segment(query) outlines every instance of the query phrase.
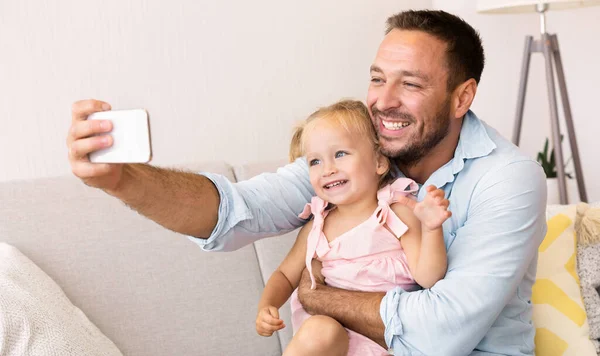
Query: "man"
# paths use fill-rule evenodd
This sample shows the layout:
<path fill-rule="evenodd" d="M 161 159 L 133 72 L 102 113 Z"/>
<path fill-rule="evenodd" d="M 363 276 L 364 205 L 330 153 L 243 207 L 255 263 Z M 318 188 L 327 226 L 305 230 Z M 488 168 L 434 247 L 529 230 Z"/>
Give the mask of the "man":
<path fill-rule="evenodd" d="M 484 61 L 483 49 L 477 32 L 461 19 L 441 11 L 407 11 L 388 18 L 388 28 L 371 67 L 371 82 L 368 92 L 367 103 L 384 152 L 395 161 L 398 175 L 412 178 L 421 185 L 434 185 L 444 190 L 453 215 L 444 225 L 444 236 L 448 254 L 448 273 L 432 289 L 408 292 L 398 288 L 387 293 L 374 293 L 340 290 L 321 284 L 313 291 L 305 272 L 299 288 L 300 301 L 310 313 L 332 316 L 347 327 L 391 347 L 396 355 L 463 355 L 472 354 L 533 355 L 534 329 L 531 322 L 531 290 L 535 277 L 537 249 L 545 233 L 545 177 L 537 163 L 520 153 L 517 148 L 477 118 L 469 109 L 475 96 Z M 261 238 L 293 230 L 305 222 L 296 216 L 313 194 L 308 178 L 306 162 L 300 159 L 274 174 L 265 174 L 248 181 L 232 184 L 222 177 L 210 174 L 202 175 L 164 170 L 145 165 L 91 165 L 86 158 L 88 153 L 110 145 L 111 141 L 89 135 L 110 131 L 110 124 L 84 121 L 91 112 L 110 109 L 107 103 L 88 100 L 73 104 L 73 124 L 68 139 L 72 171 L 87 184 L 104 190 L 165 227 L 191 236 L 205 250 L 234 250 Z M 426 191 L 421 190 L 417 198 L 422 199 Z"/>

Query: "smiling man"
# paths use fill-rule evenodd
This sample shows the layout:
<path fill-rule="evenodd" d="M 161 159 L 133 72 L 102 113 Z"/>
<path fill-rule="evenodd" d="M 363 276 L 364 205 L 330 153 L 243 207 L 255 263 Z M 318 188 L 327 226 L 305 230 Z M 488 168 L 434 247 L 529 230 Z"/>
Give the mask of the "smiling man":
<path fill-rule="evenodd" d="M 484 65 L 483 49 L 477 32 L 461 19 L 442 11 L 407 11 L 388 18 L 386 34 L 373 61 L 367 103 L 384 152 L 394 161 L 396 175 L 410 177 L 422 185 L 434 185 L 443 190 L 450 201 L 451 218 L 444 223 L 444 237 L 448 255 L 448 270 L 445 278 L 429 289 L 410 292 L 397 288 L 386 293 L 361 292 L 338 289 L 322 284 L 312 291 L 306 272 L 299 287 L 299 297 L 307 312 L 333 317 L 345 326 L 392 348 L 395 355 L 534 355 L 534 329 L 531 323 L 531 290 L 535 277 L 537 249 L 545 233 L 545 177 L 540 167 L 470 111 Z M 87 154 L 112 144 L 91 135 L 110 130 L 110 125 L 84 121 L 91 112 L 109 109 L 108 104 L 93 99 L 74 103 L 72 127 L 67 138 L 73 172 L 87 184 L 104 190 L 165 227 L 191 236 L 206 251 L 224 251 L 237 249 L 258 239 L 291 231 L 306 222 L 296 217 L 313 195 L 306 163 L 302 158 L 280 169 L 276 174 L 264 174 L 248 181 L 232 184 L 223 177 L 212 174 L 200 175 L 164 170 L 145 165 L 94 165 L 87 161 Z M 418 200 L 423 198 L 426 190 L 420 190 Z"/>

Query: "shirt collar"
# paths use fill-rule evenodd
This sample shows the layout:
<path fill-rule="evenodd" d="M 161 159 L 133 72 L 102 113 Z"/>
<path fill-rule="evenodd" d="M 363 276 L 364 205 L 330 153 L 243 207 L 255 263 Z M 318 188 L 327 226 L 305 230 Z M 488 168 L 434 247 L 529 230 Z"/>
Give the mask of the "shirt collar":
<path fill-rule="evenodd" d="M 452 170 L 454 174 L 460 172 L 464 166 L 465 160 L 488 156 L 497 146 L 489 136 L 483 122 L 482 122 L 470 109 L 464 117 L 458 144 L 452 162 Z"/>

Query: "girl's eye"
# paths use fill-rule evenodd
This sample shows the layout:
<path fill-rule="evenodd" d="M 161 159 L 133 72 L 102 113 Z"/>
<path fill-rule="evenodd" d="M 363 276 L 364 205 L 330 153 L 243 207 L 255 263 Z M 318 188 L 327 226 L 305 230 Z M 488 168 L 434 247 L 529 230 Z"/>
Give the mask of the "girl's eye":
<path fill-rule="evenodd" d="M 336 151 L 335 158 L 339 158 L 344 156 L 348 154 L 347 153 L 343 151 L 338 151 L 337 153 Z"/>
<path fill-rule="evenodd" d="M 316 159 L 312 159 L 311 161 L 310 159 L 309 166 L 314 166 L 320 163 L 320 160 Z"/>

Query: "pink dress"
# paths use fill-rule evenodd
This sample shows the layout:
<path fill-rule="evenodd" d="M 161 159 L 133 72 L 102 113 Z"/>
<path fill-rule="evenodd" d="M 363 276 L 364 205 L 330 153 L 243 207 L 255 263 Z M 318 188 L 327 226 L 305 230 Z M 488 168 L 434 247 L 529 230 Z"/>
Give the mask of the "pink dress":
<path fill-rule="evenodd" d="M 389 206 L 401 196 L 415 197 L 411 194 L 418 190 L 417 184 L 410 179 L 400 178 L 393 183 L 384 187 L 377 194 L 379 206 L 367 220 L 328 243 L 323 231 L 324 220 L 328 214 L 327 203 L 318 197 L 313 197 L 311 203 L 307 204 L 300 217 L 307 219 L 311 213 L 314 217 L 313 226 L 307 238 L 306 266 L 311 276 L 312 288 L 316 287 L 311 267 L 312 257 L 322 261 L 322 273 L 328 285 L 342 289 L 376 292 L 386 292 L 398 286 L 410 291 L 419 288 L 410 273 L 406 256 L 398 238 L 407 231 L 407 227 L 396 215 Z M 372 356 L 388 355 L 388 351 L 370 339 L 349 329 L 349 355 Z M 292 322 L 294 333 L 298 330 L 303 322 L 310 317 L 299 302 L 296 289 L 291 298 Z"/>

